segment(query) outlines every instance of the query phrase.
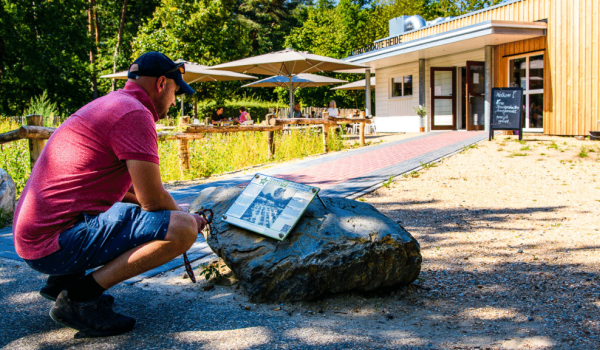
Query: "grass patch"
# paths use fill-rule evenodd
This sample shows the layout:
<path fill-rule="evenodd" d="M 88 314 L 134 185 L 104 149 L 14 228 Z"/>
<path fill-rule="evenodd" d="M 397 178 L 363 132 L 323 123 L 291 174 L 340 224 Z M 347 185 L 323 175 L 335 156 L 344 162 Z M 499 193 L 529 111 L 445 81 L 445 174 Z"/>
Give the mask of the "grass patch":
<path fill-rule="evenodd" d="M 578 154 L 579 157 L 582 158 L 587 158 L 588 156 L 588 148 L 587 150 L 586 146 L 582 146 L 580 152 Z"/>
<path fill-rule="evenodd" d="M 526 151 L 531 150 L 529 145 L 525 146 L 520 148 L 521 151 Z"/>
<path fill-rule="evenodd" d="M 382 185 L 383 187 L 388 188 L 390 187 L 393 182 L 393 176 L 391 175 L 389 175 L 389 179 L 388 180 L 383 182 Z"/>
<path fill-rule="evenodd" d="M 520 153 L 514 152 L 507 156 L 507 157 L 511 158 L 519 156 L 527 156 L 527 154 L 525 153 Z"/>
<path fill-rule="evenodd" d="M 17 198 L 18 199 L 22 191 L 31 172 L 29 157 L 29 146 L 27 140 L 20 140 L 0 145 L 0 168 L 6 170 L 15 183 Z M 21 125 L 9 119 L 2 119 L 0 122 L 0 133 L 4 133 L 13 130 L 18 129 Z"/>
<path fill-rule="evenodd" d="M 0 208 L 0 228 L 2 228 L 11 224 L 12 220 L 12 215 L 9 214 L 5 212 L 3 208 Z"/>
<path fill-rule="evenodd" d="M 435 167 L 437 167 L 437 164 L 432 162 L 426 163 L 420 162 L 422 168 L 425 169 L 429 169 Z"/>
<path fill-rule="evenodd" d="M 285 135 L 280 132 L 275 132 L 274 138 L 275 152 L 273 161 L 267 158 L 267 135 L 263 132 L 243 132 L 227 134 L 208 134 L 204 139 L 191 141 L 188 144 L 190 159 L 190 169 L 182 175 L 179 167 L 178 142 L 174 140 L 159 143 L 160 168 L 163 181 L 189 180 L 232 171 L 271 162 L 280 162 L 322 153 L 323 147 L 321 133 L 314 129 L 292 130 L 290 134 Z M 340 133 L 330 133 L 328 144 L 330 151 L 337 151 L 343 149 L 343 142 Z"/>
<path fill-rule="evenodd" d="M 406 178 L 417 178 L 421 175 L 416 171 L 412 171 L 411 173 L 407 174 L 403 174 L 403 177 Z"/>
<path fill-rule="evenodd" d="M 471 145 L 465 146 L 460 153 L 462 153 L 470 149 L 477 149 L 479 148 L 477 144 L 473 144 Z"/>

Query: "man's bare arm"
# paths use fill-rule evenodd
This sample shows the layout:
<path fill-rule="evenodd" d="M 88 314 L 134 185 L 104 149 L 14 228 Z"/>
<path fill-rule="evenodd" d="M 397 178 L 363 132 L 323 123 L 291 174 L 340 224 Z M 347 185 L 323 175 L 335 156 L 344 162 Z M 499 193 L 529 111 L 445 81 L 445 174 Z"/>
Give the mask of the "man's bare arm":
<path fill-rule="evenodd" d="M 161 179 L 159 165 L 151 162 L 136 160 L 125 160 L 132 180 L 136 199 L 142 208 L 147 211 L 170 210 L 180 211 L 181 209 L 176 203 L 172 196 L 164 189 Z"/>
<path fill-rule="evenodd" d="M 175 211 L 182 211 L 173 198 L 163 187 L 160 175 L 160 169 L 158 164 L 150 162 L 135 160 L 127 160 L 126 162 L 133 184 L 134 193 L 128 192 L 125 197 L 129 199 L 128 196 L 133 195 L 143 210 L 148 211 L 168 210 Z M 207 223 L 205 219 L 196 214 L 190 214 L 196 221 L 199 233 L 200 233 Z"/>
<path fill-rule="evenodd" d="M 122 198 L 122 202 L 135 204 L 140 205 L 139 201 L 138 201 L 133 188 L 133 184 L 131 187 L 125 195 L 123 199 Z"/>

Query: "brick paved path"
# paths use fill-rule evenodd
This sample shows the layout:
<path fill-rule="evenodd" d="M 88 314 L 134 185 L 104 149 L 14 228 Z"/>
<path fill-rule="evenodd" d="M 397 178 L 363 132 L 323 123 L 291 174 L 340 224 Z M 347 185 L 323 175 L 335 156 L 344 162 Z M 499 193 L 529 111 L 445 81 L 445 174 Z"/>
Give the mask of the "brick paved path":
<path fill-rule="evenodd" d="M 261 171 L 262 174 L 274 176 L 319 187 L 323 196 L 338 196 L 356 198 L 375 189 L 388 179 L 419 168 L 421 164 L 433 162 L 457 152 L 469 145 L 485 140 L 486 132 L 471 132 L 455 131 L 422 134 L 411 138 L 344 152 L 334 153 L 310 160 L 298 162 L 291 165 L 280 166 Z M 253 175 L 246 175 L 172 191 L 172 195 L 181 206 L 186 208 L 202 189 L 216 186 L 245 184 Z M 216 258 L 201 236 L 188 253 L 190 260 L 196 261 L 195 266 L 201 261 L 208 261 Z M 0 231 L 0 257 L 18 260 L 12 241 L 12 228 L 5 228 Z M 133 283 L 174 268 L 182 266 L 182 258 L 178 257 L 165 265 L 129 280 L 127 283 Z"/>

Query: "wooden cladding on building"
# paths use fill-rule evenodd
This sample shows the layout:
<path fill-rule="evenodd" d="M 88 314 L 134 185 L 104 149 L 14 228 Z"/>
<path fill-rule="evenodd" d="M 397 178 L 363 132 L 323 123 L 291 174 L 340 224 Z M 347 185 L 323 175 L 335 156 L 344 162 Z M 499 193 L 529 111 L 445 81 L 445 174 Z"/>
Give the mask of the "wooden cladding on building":
<path fill-rule="evenodd" d="M 516 42 L 495 47 L 494 77 L 495 87 L 507 87 L 508 57 L 535 51 L 544 51 L 544 133 L 558 135 L 585 135 L 591 130 L 600 130 L 600 82 L 599 77 L 600 63 L 599 50 L 600 24 L 599 0 L 522 0 L 502 6 L 495 7 L 404 35 L 401 41 L 406 42 L 491 20 L 520 21 L 532 22 L 546 19 L 548 24 L 546 37 Z"/>
<path fill-rule="evenodd" d="M 509 60 L 520 55 L 542 53 L 544 54 L 544 67 L 550 67 L 548 56 L 546 49 L 546 37 L 532 39 L 519 41 L 502 45 L 496 46 L 494 53 L 494 87 L 509 87 Z M 548 125 L 553 118 L 552 78 L 549 69 L 544 69 L 544 101 L 543 105 L 544 109 L 544 128 Z M 548 133 L 545 128 L 545 133 Z"/>

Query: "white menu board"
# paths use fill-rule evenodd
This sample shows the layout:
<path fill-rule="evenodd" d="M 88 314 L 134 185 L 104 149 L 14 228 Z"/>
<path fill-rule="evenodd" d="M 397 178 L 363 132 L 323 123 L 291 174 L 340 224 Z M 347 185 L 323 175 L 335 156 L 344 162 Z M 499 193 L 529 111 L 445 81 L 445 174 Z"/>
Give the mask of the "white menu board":
<path fill-rule="evenodd" d="M 286 237 L 297 222 L 320 189 L 310 186 L 260 174 L 256 174 L 240 195 L 223 216 L 223 221 L 275 239 L 282 240 Z"/>

